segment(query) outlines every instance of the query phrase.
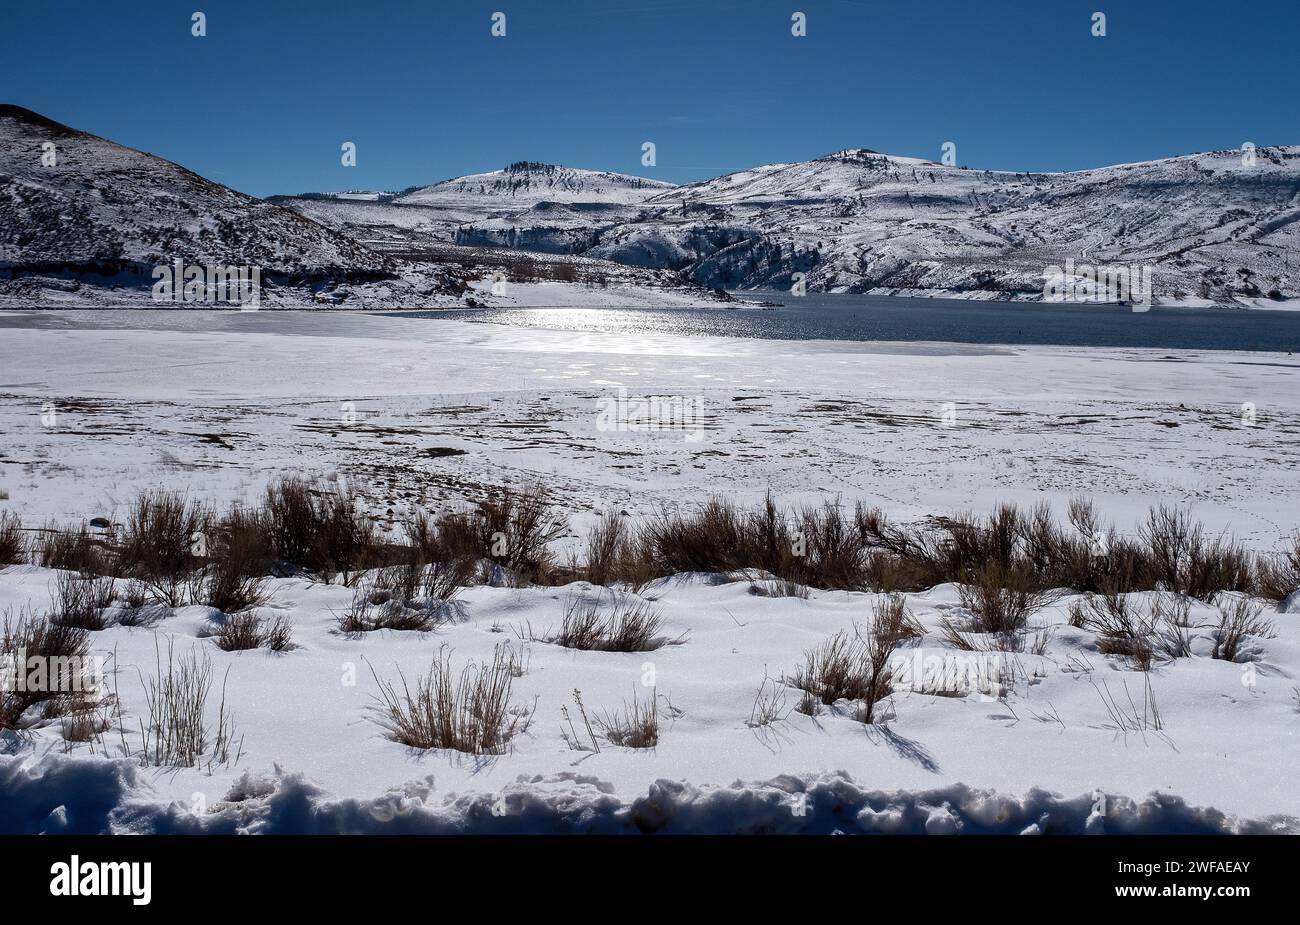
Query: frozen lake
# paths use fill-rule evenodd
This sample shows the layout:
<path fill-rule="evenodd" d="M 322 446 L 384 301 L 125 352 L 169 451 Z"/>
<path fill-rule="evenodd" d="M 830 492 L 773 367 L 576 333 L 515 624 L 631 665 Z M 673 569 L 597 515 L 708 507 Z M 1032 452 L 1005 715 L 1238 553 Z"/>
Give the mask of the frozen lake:
<path fill-rule="evenodd" d="M 422 316 L 571 331 L 635 334 L 658 333 L 791 340 L 885 341 L 1263 351 L 1293 351 L 1300 347 L 1300 312 L 1282 311 L 1155 307 L 1143 313 L 1112 305 L 1022 303 L 815 293 L 795 298 L 786 293 L 735 293 L 738 297 L 783 303 L 779 309 L 741 308 L 726 310 L 684 308 L 646 309 L 622 308 L 501 308 L 411 313 Z"/>

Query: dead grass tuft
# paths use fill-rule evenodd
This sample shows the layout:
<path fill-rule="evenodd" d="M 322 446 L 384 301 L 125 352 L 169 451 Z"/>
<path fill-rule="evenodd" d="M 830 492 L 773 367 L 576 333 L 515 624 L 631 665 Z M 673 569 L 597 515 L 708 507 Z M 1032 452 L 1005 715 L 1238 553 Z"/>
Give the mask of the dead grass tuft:
<path fill-rule="evenodd" d="M 491 662 L 485 665 L 467 664 L 457 679 L 453 678 L 448 647 L 443 646 L 426 674 L 417 677 L 413 692 L 399 671 L 401 687 L 374 677 L 379 688 L 378 721 L 395 741 L 419 749 L 444 748 L 472 754 L 500 754 L 506 750 L 512 738 L 526 730 L 531 715 L 512 709 L 510 699 L 514 670 L 514 658 L 506 645 L 497 645 Z"/>
<path fill-rule="evenodd" d="M 609 608 L 603 609 L 599 600 L 572 596 L 566 601 L 564 617 L 559 630 L 537 634 L 528 626 L 524 635 L 531 641 L 550 643 L 573 649 L 616 652 L 643 652 L 655 650 L 667 644 L 668 640 L 660 634 L 662 627 L 662 616 L 649 602 L 626 599 L 616 600 Z"/>
<path fill-rule="evenodd" d="M 264 648 L 276 652 L 284 652 L 295 648 L 292 639 L 292 622 L 281 613 L 268 617 L 263 617 L 250 610 L 227 616 L 216 625 L 214 633 L 218 647 L 225 651 L 240 651 Z"/>
<path fill-rule="evenodd" d="M 607 741 L 616 746 L 637 749 L 654 749 L 658 744 L 660 732 L 658 701 L 655 688 L 651 688 L 648 699 L 644 702 L 640 701 L 635 691 L 631 702 L 625 701 L 621 710 L 614 712 L 604 712 L 596 717 L 596 722 Z"/>

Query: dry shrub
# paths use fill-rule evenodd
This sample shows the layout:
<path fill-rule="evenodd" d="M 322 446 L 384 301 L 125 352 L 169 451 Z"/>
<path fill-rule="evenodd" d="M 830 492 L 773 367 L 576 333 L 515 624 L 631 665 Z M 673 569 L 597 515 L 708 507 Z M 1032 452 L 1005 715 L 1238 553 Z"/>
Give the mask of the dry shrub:
<path fill-rule="evenodd" d="M 1258 564 L 1258 585 L 1257 592 L 1261 597 L 1275 601 L 1281 601 L 1300 589 L 1300 531 L 1291 538 L 1288 547 L 1266 558 L 1261 559 Z"/>
<path fill-rule="evenodd" d="M 156 649 L 156 675 L 146 680 L 141 673 L 141 683 L 145 690 L 146 717 L 141 720 L 141 749 L 137 756 L 144 767 L 199 767 L 207 757 L 206 767 L 230 763 L 230 750 L 235 746 L 233 718 L 226 709 L 224 679 L 214 729 L 208 727 L 207 704 L 212 689 L 212 669 L 210 657 L 193 649 L 179 657 L 174 654 L 173 640 L 168 638 L 168 662 L 162 663 L 160 649 Z"/>
<path fill-rule="evenodd" d="M 1150 679 L 1146 674 L 1140 700 L 1133 695 L 1125 680 L 1123 700 L 1112 693 L 1105 679 L 1099 684 L 1090 677 L 1089 681 L 1097 692 L 1109 716 L 1109 727 L 1123 735 L 1130 733 L 1144 734 L 1150 732 L 1163 735 L 1164 723 Z"/>
<path fill-rule="evenodd" d="M 817 716 L 821 709 L 820 701 L 816 695 L 810 691 L 804 690 L 801 695 L 799 700 L 795 707 L 795 712 L 812 717 Z"/>
<path fill-rule="evenodd" d="M 663 573 L 655 568 L 653 551 L 644 531 L 633 530 L 620 512 L 611 511 L 606 513 L 588 536 L 586 547 L 586 560 L 581 569 L 575 569 L 575 576 L 597 585 L 611 585 L 616 582 L 623 582 L 634 589 L 641 589 Z"/>
<path fill-rule="evenodd" d="M 264 504 L 269 549 L 279 559 L 306 567 L 330 580 L 336 574 L 341 576 L 345 585 L 350 585 L 360 571 L 378 564 L 379 553 L 373 524 L 362 513 L 360 499 L 348 488 L 311 483 L 297 476 L 286 476 L 268 486 Z"/>
<path fill-rule="evenodd" d="M 270 599 L 263 574 L 270 552 L 270 548 L 264 524 L 257 514 L 236 507 L 213 530 L 213 544 L 207 561 L 202 567 L 200 601 L 225 613 L 235 613 L 265 604 Z"/>
<path fill-rule="evenodd" d="M 468 585 L 472 581 L 477 565 L 468 559 L 446 559 L 432 561 L 420 569 L 420 592 L 426 606 L 450 601 L 458 594 L 461 588 Z"/>
<path fill-rule="evenodd" d="M 87 630 L 23 614 L 16 616 L 6 611 L 0 633 L 0 664 L 6 670 L 18 670 L 34 659 L 44 668 L 41 684 L 16 685 L 0 685 L 0 730 L 20 728 L 24 713 L 35 704 L 47 703 L 54 711 L 46 711 L 51 716 L 58 715 L 66 708 L 74 708 L 86 702 L 84 696 L 95 682 L 85 671 L 90 639 Z"/>
<path fill-rule="evenodd" d="M 1145 547 L 1147 569 L 1151 580 L 1165 585 L 1167 589 L 1175 593 L 1184 593 L 1187 563 L 1192 545 L 1203 541 L 1203 532 L 1199 526 L 1193 526 L 1187 513 L 1163 505 L 1150 510 L 1145 521 L 1139 526 L 1138 535 Z"/>
<path fill-rule="evenodd" d="M 1150 636 L 1153 630 L 1151 619 L 1138 613 L 1139 604 L 1128 594 L 1110 590 L 1100 594 L 1088 595 L 1082 603 L 1082 627 L 1095 632 L 1099 637 L 1098 649 L 1104 654 L 1134 655 L 1139 642 Z"/>
<path fill-rule="evenodd" d="M 553 509 L 549 492 L 539 481 L 518 489 L 506 488 L 496 497 L 482 501 L 471 511 L 446 513 L 438 521 L 438 534 L 450 558 L 474 560 L 488 558 L 508 569 L 520 584 L 548 582 L 555 563 L 549 544 L 567 530 L 567 519 Z"/>
<path fill-rule="evenodd" d="M 965 632 L 985 634 L 991 637 L 994 649 L 1018 650 L 1021 646 L 1021 638 L 1028 628 L 1029 618 L 1053 599 L 1054 595 L 1040 587 L 1038 579 L 1024 563 L 1005 564 L 991 563 L 978 568 L 970 582 L 959 587 L 959 596 L 963 607 L 973 616 Z M 949 621 L 944 620 L 945 637 L 958 648 L 973 648 L 970 640 Z"/>
<path fill-rule="evenodd" d="M 712 498 L 692 514 L 662 512 L 642 526 L 636 546 L 650 571 L 657 576 L 691 571 L 726 572 L 752 568 L 764 570 L 787 582 L 829 589 L 860 590 L 868 586 L 868 556 L 856 523 L 838 503 L 829 502 L 818 508 L 809 508 L 792 516 L 782 513 L 769 495 L 760 510 L 742 513 L 728 499 Z"/>
<path fill-rule="evenodd" d="M 755 550 L 746 540 L 744 521 L 734 505 L 723 499 L 715 498 L 707 501 L 699 511 L 691 515 L 673 514 L 664 511 L 643 525 L 641 533 L 645 549 L 656 575 L 669 575 L 684 572 L 727 572 L 749 567 L 757 567 L 780 574 L 762 561 L 750 561 L 747 552 Z"/>
<path fill-rule="evenodd" d="M 585 708 L 580 690 L 575 688 L 572 692 L 572 699 L 579 715 L 582 720 L 586 735 L 580 733 L 567 706 L 563 704 L 560 709 L 563 722 L 561 729 L 562 737 L 570 750 L 600 752 L 600 748 Z"/>
<path fill-rule="evenodd" d="M 1275 634 L 1273 624 L 1262 617 L 1262 608 L 1245 596 L 1237 596 L 1218 603 L 1220 618 L 1214 633 L 1215 642 L 1211 657 L 1228 661 L 1236 661 L 1241 654 L 1242 646 L 1247 637 L 1270 637 Z"/>
<path fill-rule="evenodd" d="M 1041 504 L 1024 513 L 1013 505 L 1001 505 L 983 520 L 967 514 L 940 520 L 938 537 L 914 537 L 909 544 L 912 558 L 931 559 L 932 569 L 948 581 L 971 583 L 980 575 L 991 571 L 1018 572 L 1031 577 L 1038 589 L 1063 588 L 1094 591 L 1102 582 L 1109 560 L 1099 555 L 1099 550 L 1108 549 L 1115 535 L 1102 529 L 1097 514 L 1090 504 L 1077 500 L 1070 503 L 1069 518 L 1073 530 L 1068 530 L 1056 522 L 1048 505 Z"/>
<path fill-rule="evenodd" d="M 660 730 L 656 690 L 652 687 L 647 701 L 642 704 L 635 691 L 631 702 L 625 701 L 620 712 L 604 712 L 596 717 L 596 722 L 607 741 L 616 746 L 637 749 L 652 749 L 658 745 Z"/>
<path fill-rule="evenodd" d="M 565 613 L 559 631 L 536 636 L 529 627 L 526 634 L 531 641 L 545 642 L 580 650 L 628 652 L 646 652 L 662 647 L 668 642 L 660 633 L 662 626 L 662 616 L 649 602 L 624 599 L 617 601 L 604 613 L 598 600 L 574 597 L 566 600 Z"/>
<path fill-rule="evenodd" d="M 1190 658 L 1192 656 L 1190 631 L 1186 627 L 1175 624 L 1161 624 L 1158 628 L 1152 641 L 1152 646 L 1156 654 L 1166 659 Z"/>
<path fill-rule="evenodd" d="M 827 502 L 823 507 L 801 511 L 796 535 L 803 540 L 804 555 L 795 557 L 789 572 L 784 572 L 802 583 L 821 588 L 841 590 L 865 590 L 868 586 L 868 565 L 866 552 L 855 524 L 847 516 L 840 504 Z"/>
<path fill-rule="evenodd" d="M 227 617 L 216 625 L 215 636 L 218 647 L 225 651 L 238 651 L 265 648 L 277 652 L 289 651 L 295 647 L 292 641 L 292 622 L 281 613 L 268 617 L 262 617 L 250 610 Z"/>
<path fill-rule="evenodd" d="M 1157 655 L 1169 660 L 1191 657 L 1191 636 L 1190 601 L 1184 596 L 1161 592 L 1153 598 L 1150 623 L 1154 630 L 1152 645 Z"/>
<path fill-rule="evenodd" d="M 374 527 L 361 513 L 358 499 L 347 489 L 316 496 L 316 514 L 317 518 L 315 543 L 306 563 L 308 567 L 327 577 L 340 573 L 344 585 L 349 585 L 360 571 L 377 563 L 376 558 Z"/>
<path fill-rule="evenodd" d="M 1190 605 L 1187 597 L 1169 592 L 1157 592 L 1150 600 L 1149 610 L 1144 613 L 1140 602 L 1130 594 L 1111 589 L 1099 594 L 1089 596 L 1071 607 L 1071 624 L 1098 633 L 1098 650 L 1104 654 L 1124 656 L 1138 670 L 1149 671 L 1158 657 L 1169 660 L 1191 656 Z"/>
<path fill-rule="evenodd" d="M 878 705 L 893 692 L 893 675 L 889 661 L 899 642 L 890 607 L 886 604 L 873 618 L 867 633 L 858 628 L 852 636 L 842 631 L 805 653 L 805 662 L 787 682 L 807 694 L 796 710 L 814 716 L 817 710 L 814 700 L 828 706 L 841 699 L 861 702 L 859 716 L 863 723 L 872 724 L 879 720 Z"/>
<path fill-rule="evenodd" d="M 111 555 L 88 531 L 84 524 L 77 531 L 66 531 L 51 522 L 36 534 L 32 542 L 31 561 L 47 568 L 74 571 L 86 574 L 117 574 L 116 563 Z"/>
<path fill-rule="evenodd" d="M 267 649 L 274 652 L 285 652 L 293 649 L 297 646 L 292 642 L 292 622 L 286 617 L 282 615 L 277 615 L 264 625 L 264 644 Z"/>
<path fill-rule="evenodd" d="M 1255 558 L 1231 538 L 1220 537 L 1210 541 L 1205 541 L 1192 549 L 1188 564 L 1185 585 L 1185 593 L 1194 598 L 1209 601 L 1222 591 L 1252 593 L 1256 586 Z"/>
<path fill-rule="evenodd" d="M 153 602 L 149 587 L 142 580 L 132 578 L 126 582 L 125 589 L 119 597 L 121 605 L 116 614 L 115 621 L 120 626 L 131 627 L 150 626 L 160 621 L 170 614 L 170 610 L 164 606 Z"/>
<path fill-rule="evenodd" d="M 865 566 L 866 584 L 869 589 L 883 593 L 921 591 L 943 582 L 943 577 L 931 560 L 925 558 L 907 557 L 880 550 L 872 550 L 867 553 Z"/>
<path fill-rule="evenodd" d="M 394 597 L 390 591 L 373 584 L 361 583 L 355 588 L 352 601 L 348 609 L 337 617 L 338 630 L 342 633 L 351 635 L 387 629 L 401 631 L 427 632 L 434 630 L 442 618 L 442 608 L 425 606 L 421 604 L 404 602 Z"/>
<path fill-rule="evenodd" d="M 26 544 L 18 516 L 9 511 L 2 511 L 0 515 L 0 566 L 21 563 L 26 559 Z"/>
<path fill-rule="evenodd" d="M 751 728 L 763 728 L 785 719 L 791 711 L 786 707 L 787 699 L 787 688 L 777 680 L 770 677 L 765 674 L 756 695 L 746 725 Z"/>
<path fill-rule="evenodd" d="M 878 507 L 868 507 L 860 502 L 855 509 L 855 526 L 864 547 L 885 552 L 901 559 L 921 560 L 928 557 L 928 545 L 918 533 L 892 523 L 884 512 Z"/>
<path fill-rule="evenodd" d="M 400 583 L 403 594 L 410 593 L 409 601 L 419 595 L 427 602 L 447 602 L 454 598 L 461 588 L 469 585 L 475 577 L 478 556 L 468 555 L 462 550 L 454 548 L 455 543 L 444 534 L 440 524 L 432 522 L 422 511 L 404 525 L 410 544 L 402 548 L 398 557 L 401 561 L 402 579 Z"/>
<path fill-rule="evenodd" d="M 619 561 L 625 558 L 628 550 L 629 536 L 623 517 L 617 511 L 609 511 L 588 537 L 587 552 L 585 567 L 585 579 L 593 584 L 605 585 L 619 579 Z"/>
<path fill-rule="evenodd" d="M 129 513 L 119 549 L 119 556 L 124 567 L 142 571 L 146 576 L 185 575 L 190 571 L 209 527 L 211 515 L 206 508 L 176 492 L 158 491 L 144 493 L 138 496 Z"/>
<path fill-rule="evenodd" d="M 810 596 L 810 590 L 808 586 L 787 578 L 776 578 L 772 579 L 750 579 L 749 593 L 758 596 L 772 598 L 791 598 L 807 600 Z"/>
<path fill-rule="evenodd" d="M 458 556 L 439 536 L 434 526 L 422 514 L 406 525 L 412 543 L 391 550 L 402 562 L 379 571 L 372 581 L 358 584 L 351 606 L 338 619 L 340 631 L 349 634 L 385 629 L 409 631 L 430 631 L 448 614 L 447 605 L 463 587 L 472 581 L 477 565 L 471 559 Z"/>
<path fill-rule="evenodd" d="M 859 641 L 864 654 L 865 681 L 860 718 L 863 723 L 872 724 L 880 718 L 877 712 L 878 705 L 893 692 L 893 673 L 888 662 L 898 642 L 898 638 L 888 635 L 888 628 L 875 621 L 869 635 L 864 637 L 859 633 Z"/>
<path fill-rule="evenodd" d="M 305 565 L 317 546 L 316 509 L 312 486 L 304 479 L 294 476 L 286 476 L 268 485 L 264 499 L 270 545 L 274 555 L 285 561 Z"/>
<path fill-rule="evenodd" d="M 870 550 L 868 568 L 870 586 L 886 590 L 928 587 L 943 580 L 971 584 L 977 575 L 990 569 L 1024 570 L 1040 589 L 1069 588 L 1085 592 L 1165 589 L 1207 600 L 1220 590 L 1248 591 L 1258 583 L 1256 560 L 1231 538 L 1208 539 L 1186 513 L 1167 507 L 1151 508 L 1135 542 L 1120 537 L 1113 528 L 1103 524 L 1092 503 L 1076 498 L 1068 507 L 1069 529 L 1057 524 L 1046 504 L 1024 511 L 1004 504 L 983 520 L 968 514 L 940 519 L 935 530 L 911 530 L 893 525 L 876 509 L 859 508 L 856 519 L 862 541 Z"/>
<path fill-rule="evenodd" d="M 378 571 L 370 583 L 375 600 L 381 603 L 393 600 L 404 603 L 414 602 L 419 598 L 421 583 L 421 564 L 414 550 L 411 550 L 411 560 L 401 564 L 387 567 Z M 365 587 L 367 582 L 358 582 L 357 588 Z"/>
<path fill-rule="evenodd" d="M 804 663 L 788 681 L 791 685 L 816 697 L 821 704 L 830 705 L 841 699 L 856 700 L 863 696 L 865 689 L 861 654 L 857 649 L 855 637 L 841 631 L 804 653 Z"/>
<path fill-rule="evenodd" d="M 1138 531 L 1142 543 L 1148 588 L 1160 588 L 1208 601 L 1219 591 L 1251 592 L 1254 586 L 1254 571 L 1252 559 L 1235 541 L 1225 537 L 1208 540 L 1201 526 L 1192 522 L 1189 513 L 1163 505 L 1151 509 Z"/>
<path fill-rule="evenodd" d="M 124 605 L 130 608 L 136 609 L 144 607 L 149 603 L 150 597 L 147 585 L 138 579 L 129 579 L 121 598 Z"/>
<path fill-rule="evenodd" d="M 103 611 L 112 604 L 114 593 L 114 582 L 112 578 L 76 574 L 64 571 L 55 577 L 51 622 L 90 631 L 104 630 L 108 624 Z"/>
<path fill-rule="evenodd" d="M 896 644 L 903 641 L 924 636 L 926 631 L 910 611 L 902 594 L 891 593 L 873 603 L 873 626 L 876 633 Z"/>
<path fill-rule="evenodd" d="M 712 499 L 694 514 L 661 514 L 643 527 L 640 538 L 654 575 L 686 571 L 730 571 L 758 567 L 786 580 L 828 589 L 899 591 L 923 589 L 943 581 L 971 582 L 976 575 L 994 568 L 1033 577 L 1037 588 L 1067 587 L 1096 588 L 1112 566 L 1129 561 L 1128 550 L 1104 558 L 1095 551 L 1121 542 L 1101 528 L 1094 509 L 1082 501 L 1071 505 L 1072 533 L 1055 523 L 1047 506 L 1040 506 L 1025 514 L 1006 504 L 982 521 L 969 514 L 940 519 L 927 531 L 893 525 L 879 509 L 858 504 L 850 517 L 839 503 L 829 503 L 790 516 L 780 513 L 770 496 L 759 511 L 745 513 L 724 499 Z"/>
<path fill-rule="evenodd" d="M 239 651 L 259 648 L 262 640 L 261 629 L 261 622 L 256 614 L 252 612 L 231 614 L 217 624 L 215 634 L 218 647 L 225 651 Z"/>
<path fill-rule="evenodd" d="M 946 573 L 950 576 L 971 576 L 992 571 L 996 567 L 1006 572 L 1017 557 L 1017 543 L 1023 532 L 1023 523 L 1019 510 L 1011 505 L 1000 505 L 984 522 L 969 514 L 959 514 L 941 521 L 948 535 L 943 544 L 943 554 L 946 561 Z"/>
<path fill-rule="evenodd" d="M 211 515 L 207 509 L 175 492 L 158 491 L 144 493 L 137 497 L 128 515 L 123 537 L 117 551 L 121 566 L 126 573 L 145 582 L 159 601 L 171 607 L 186 605 L 193 590 L 192 580 L 205 552 Z"/>
<path fill-rule="evenodd" d="M 107 704 L 92 704 L 83 701 L 67 709 L 60 717 L 60 734 L 67 743 L 88 743 L 99 739 L 112 725 L 111 715 Z"/>
<path fill-rule="evenodd" d="M 379 688 L 378 721 L 394 740 L 417 749 L 445 748 L 472 754 L 500 754 L 506 750 L 511 739 L 526 730 L 530 716 L 512 708 L 510 701 L 515 659 L 505 645 L 497 645 L 491 663 L 480 666 L 470 661 L 457 679 L 453 678 L 448 647 L 443 646 L 426 674 L 416 677 L 414 692 L 399 671 L 401 691 L 392 683 L 375 679 Z"/>

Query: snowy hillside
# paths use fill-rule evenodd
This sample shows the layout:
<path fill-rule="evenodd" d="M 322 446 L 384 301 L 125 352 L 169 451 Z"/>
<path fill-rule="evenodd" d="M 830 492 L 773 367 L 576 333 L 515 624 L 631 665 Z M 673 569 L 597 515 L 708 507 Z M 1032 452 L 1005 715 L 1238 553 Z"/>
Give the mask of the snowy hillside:
<path fill-rule="evenodd" d="M 0 293 L 11 298 L 73 303 L 148 304 L 154 266 L 180 260 L 186 264 L 259 267 L 265 300 L 273 304 L 341 303 L 351 298 L 371 301 L 430 299 L 459 292 L 456 282 L 440 272 L 417 272 L 295 212 L 237 192 L 159 158 L 75 130 L 18 107 L 0 105 L 0 265 L 6 272 Z"/>
<path fill-rule="evenodd" d="M 836 291 L 984 291 L 995 297 L 1041 297 L 1044 269 L 1070 259 L 1100 265 L 1152 265 L 1158 296 L 1175 299 L 1294 298 L 1299 294 L 1300 147 L 1259 149 L 1253 166 L 1244 166 L 1241 152 L 1230 151 L 1063 174 L 1021 174 L 970 170 L 849 150 L 814 161 L 752 171 L 686 187 L 651 201 L 662 210 L 654 218 L 612 229 L 595 251 L 598 255 L 634 261 L 639 253 L 681 253 L 691 276 L 701 283 L 731 287 L 789 287 L 793 272 L 806 271 L 809 288 Z"/>
<path fill-rule="evenodd" d="M 853 148 L 802 163 L 769 165 L 677 188 L 615 175 L 553 168 L 499 171 L 438 184 L 398 198 L 394 203 L 426 208 L 420 219 L 393 206 L 367 206 L 371 226 L 423 221 L 422 232 L 429 240 L 599 257 L 634 266 L 673 269 L 704 287 L 789 289 L 800 272 L 810 290 L 929 295 L 952 294 L 995 299 L 1041 299 L 1046 268 L 1073 259 L 1080 264 L 1151 267 L 1156 299 L 1165 302 L 1274 305 L 1300 297 L 1300 147 L 1259 148 L 1251 165 L 1240 151 L 1217 152 L 1061 174 L 978 171 Z M 338 228 L 359 204 L 292 201 L 286 203 Z"/>

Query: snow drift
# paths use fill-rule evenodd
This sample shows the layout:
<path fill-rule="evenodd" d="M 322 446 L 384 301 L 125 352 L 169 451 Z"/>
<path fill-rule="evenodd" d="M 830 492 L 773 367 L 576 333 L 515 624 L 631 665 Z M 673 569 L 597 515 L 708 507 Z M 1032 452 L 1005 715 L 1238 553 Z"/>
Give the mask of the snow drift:
<path fill-rule="evenodd" d="M 1194 807 L 1175 796 L 1154 793 L 1142 800 L 1085 794 L 1067 798 L 1034 788 L 1021 799 L 958 784 L 922 791 L 869 790 L 841 771 L 711 787 L 660 779 L 639 796 L 625 798 L 597 778 L 569 772 L 521 779 L 497 793 L 438 794 L 432 780 L 415 781 L 371 799 L 335 799 L 298 772 L 258 778 L 246 773 L 217 804 L 202 808 L 158 800 L 151 794 L 146 773 L 129 760 L 50 755 L 38 761 L 0 757 L 0 832 L 32 834 L 948 834 L 1292 834 L 1300 832 L 1300 820 L 1285 816 L 1241 820 L 1212 808 Z"/>

